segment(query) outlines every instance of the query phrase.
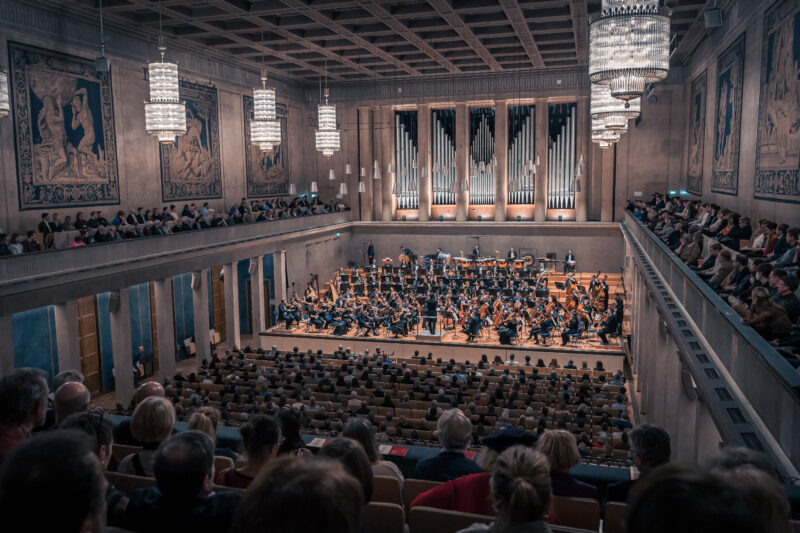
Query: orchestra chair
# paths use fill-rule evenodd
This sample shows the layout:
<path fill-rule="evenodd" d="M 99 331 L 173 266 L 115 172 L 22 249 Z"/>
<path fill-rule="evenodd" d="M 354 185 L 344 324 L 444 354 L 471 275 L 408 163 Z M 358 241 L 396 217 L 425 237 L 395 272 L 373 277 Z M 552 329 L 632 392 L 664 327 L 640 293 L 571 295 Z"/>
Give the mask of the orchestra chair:
<path fill-rule="evenodd" d="M 427 507 L 418 506 L 410 509 L 408 522 L 410 533 L 453 533 L 466 528 L 477 522 L 482 523 L 489 523 L 493 521 L 494 517 L 488 516 Z"/>
<path fill-rule="evenodd" d="M 405 513 L 403 507 L 397 504 L 372 501 L 366 507 L 364 512 L 363 525 L 370 531 L 377 533 L 405 533 Z"/>
<path fill-rule="evenodd" d="M 410 513 L 410 506 L 414 499 L 420 494 L 438 486 L 442 483 L 441 482 L 413 479 L 405 479 L 403 486 L 403 500 L 405 503 L 406 514 Z"/>
<path fill-rule="evenodd" d="M 374 476 L 373 496 L 372 500 L 378 502 L 392 503 L 402 506 L 403 504 L 402 487 L 400 482 L 397 478 L 389 476 Z M 409 434 L 412 432 L 409 429 Z"/>
<path fill-rule="evenodd" d="M 551 506 L 562 525 L 570 527 L 596 531 L 599 529 L 600 521 L 599 512 L 600 508 L 597 500 L 586 498 L 575 498 L 556 496 L 551 496 Z"/>
<path fill-rule="evenodd" d="M 627 509 L 626 503 L 620 502 L 607 502 L 605 508 L 605 512 L 603 524 L 603 529 L 604 533 L 625 533 L 625 528 L 623 522 Z"/>

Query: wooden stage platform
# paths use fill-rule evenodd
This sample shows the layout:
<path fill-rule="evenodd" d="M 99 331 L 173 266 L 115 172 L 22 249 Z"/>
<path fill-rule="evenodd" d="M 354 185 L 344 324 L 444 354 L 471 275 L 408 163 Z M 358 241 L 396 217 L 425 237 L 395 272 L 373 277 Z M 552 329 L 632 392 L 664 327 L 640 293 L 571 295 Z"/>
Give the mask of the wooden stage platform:
<path fill-rule="evenodd" d="M 327 354 L 341 346 L 361 353 L 367 348 L 372 354 L 377 346 L 389 354 L 404 357 L 412 357 L 417 349 L 422 356 L 432 352 L 434 358 L 453 359 L 459 362 L 469 361 L 475 364 L 485 353 L 492 361 L 497 354 L 505 361 L 510 353 L 514 353 L 516 362 L 524 363 L 526 355 L 530 355 L 534 365 L 539 357 L 547 364 L 555 358 L 561 367 L 571 360 L 580 368 L 582 362 L 586 361 L 589 367 L 593 368 L 597 361 L 602 361 L 607 370 L 621 369 L 625 357 L 620 338 L 609 338 L 610 344 L 604 347 L 594 334 L 562 347 L 559 334 L 546 345 L 537 345 L 532 341 L 526 341 L 524 337 L 515 345 L 500 345 L 496 330 L 472 343 L 466 343 L 466 335 L 457 330 L 443 331 L 432 337 L 427 332 L 413 333 L 406 337 L 378 336 L 365 337 L 348 335 L 340 336 L 317 332 L 312 328 L 307 331 L 301 326 L 287 332 L 283 326 L 277 326 L 260 333 L 260 347 L 267 349 L 274 345 L 280 350 L 291 350 L 294 346 L 303 351 L 323 349 Z"/>

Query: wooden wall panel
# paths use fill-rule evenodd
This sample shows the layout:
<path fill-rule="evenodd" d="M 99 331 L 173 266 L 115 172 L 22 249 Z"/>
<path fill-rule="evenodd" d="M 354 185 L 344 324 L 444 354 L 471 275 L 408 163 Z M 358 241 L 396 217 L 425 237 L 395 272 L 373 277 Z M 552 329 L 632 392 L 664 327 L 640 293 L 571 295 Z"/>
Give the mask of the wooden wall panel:
<path fill-rule="evenodd" d="M 226 340 L 226 323 L 225 306 L 224 283 L 219 277 L 222 270 L 222 266 L 217 266 L 211 268 L 211 286 L 212 296 L 213 322 L 215 331 L 219 333 L 222 340 Z"/>
<path fill-rule="evenodd" d="M 96 299 L 93 295 L 78 299 L 77 304 L 81 368 L 81 370 L 85 377 L 85 384 L 93 395 L 101 393 L 101 384 L 100 362 Z"/>

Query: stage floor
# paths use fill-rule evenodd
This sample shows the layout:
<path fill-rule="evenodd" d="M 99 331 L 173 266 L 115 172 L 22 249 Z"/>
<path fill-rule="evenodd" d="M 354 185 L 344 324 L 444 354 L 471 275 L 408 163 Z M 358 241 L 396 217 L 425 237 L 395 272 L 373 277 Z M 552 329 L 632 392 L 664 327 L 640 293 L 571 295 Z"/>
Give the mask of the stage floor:
<path fill-rule="evenodd" d="M 580 363 L 586 361 L 592 369 L 597 361 L 603 361 L 605 367 L 610 370 L 621 369 L 624 353 L 620 338 L 609 338 L 609 345 L 602 345 L 600 339 L 593 334 L 562 347 L 560 335 L 556 335 L 545 345 L 525 340 L 526 333 L 515 345 L 500 345 L 496 331 L 486 332 L 474 342 L 468 344 L 466 335 L 457 330 L 442 331 L 431 337 L 427 331 L 419 335 L 414 333 L 396 338 L 384 335 L 366 337 L 349 335 L 337 336 L 324 332 L 317 332 L 314 328 L 296 327 L 288 332 L 281 324 L 260 333 L 261 347 L 267 349 L 274 345 L 280 350 L 289 350 L 296 346 L 302 351 L 323 349 L 328 354 L 340 346 L 359 352 L 368 349 L 372 352 L 379 345 L 384 352 L 403 357 L 411 357 L 416 349 L 423 355 L 431 352 L 434 358 L 453 359 L 459 362 L 469 361 L 477 363 L 485 353 L 492 361 L 497 354 L 505 361 L 511 353 L 515 353 L 515 360 L 523 364 L 525 355 L 530 355 L 533 362 L 541 357 L 547 365 L 552 358 L 564 366 L 571 358 L 580 369 Z"/>

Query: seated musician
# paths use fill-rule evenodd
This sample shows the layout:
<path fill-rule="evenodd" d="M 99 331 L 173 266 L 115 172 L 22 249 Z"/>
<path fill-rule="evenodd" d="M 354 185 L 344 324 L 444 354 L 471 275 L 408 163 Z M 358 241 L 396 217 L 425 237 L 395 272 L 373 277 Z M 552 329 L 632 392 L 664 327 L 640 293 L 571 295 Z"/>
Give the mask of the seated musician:
<path fill-rule="evenodd" d="M 569 319 L 562 332 L 561 336 L 562 342 L 562 346 L 567 345 L 569 338 L 570 334 L 577 334 L 579 331 L 579 321 L 575 313 L 571 313 Z"/>
<path fill-rule="evenodd" d="M 467 334 L 468 342 L 472 342 L 476 336 L 478 336 L 482 322 L 479 311 L 475 310 L 470 317 L 461 333 Z"/>
<path fill-rule="evenodd" d="M 286 331 L 292 331 L 291 324 L 296 321 L 299 321 L 299 313 L 296 312 L 296 308 L 293 306 L 288 306 L 285 300 L 286 299 L 282 299 L 278 307 L 278 321 L 285 321 L 285 327 Z"/>
<path fill-rule="evenodd" d="M 541 317 L 538 322 L 533 324 L 528 337 L 528 341 L 533 337 L 536 344 L 539 344 L 539 335 L 544 334 L 549 334 L 551 330 L 555 327 L 555 322 L 551 314 L 544 313 Z"/>
<path fill-rule="evenodd" d="M 500 344 L 506 345 L 511 344 L 513 338 L 518 337 L 518 330 L 520 323 L 517 313 L 508 320 L 503 323 L 498 332 Z"/>
<path fill-rule="evenodd" d="M 603 324 L 603 328 L 597 331 L 597 333 L 600 338 L 603 345 L 608 345 L 609 343 L 606 335 L 616 333 L 617 329 L 617 321 L 615 313 L 613 309 L 606 311 L 605 320 Z"/>
<path fill-rule="evenodd" d="M 575 272 L 576 264 L 576 260 L 572 250 L 569 249 L 565 257 L 564 270 L 565 275 L 567 272 Z"/>

